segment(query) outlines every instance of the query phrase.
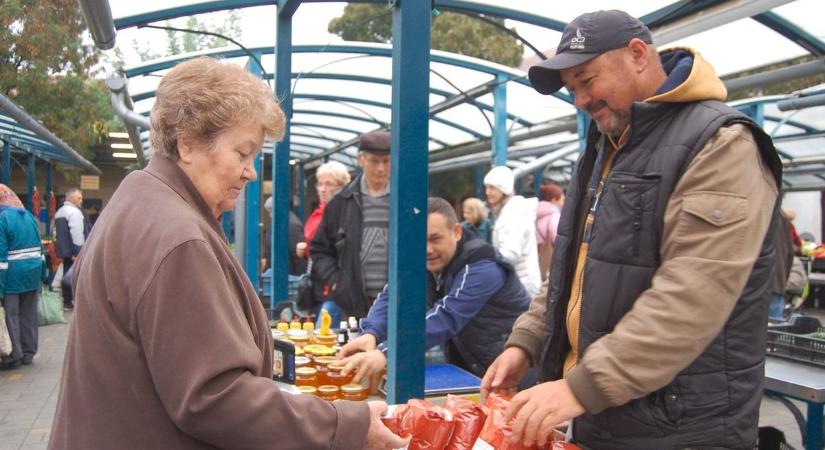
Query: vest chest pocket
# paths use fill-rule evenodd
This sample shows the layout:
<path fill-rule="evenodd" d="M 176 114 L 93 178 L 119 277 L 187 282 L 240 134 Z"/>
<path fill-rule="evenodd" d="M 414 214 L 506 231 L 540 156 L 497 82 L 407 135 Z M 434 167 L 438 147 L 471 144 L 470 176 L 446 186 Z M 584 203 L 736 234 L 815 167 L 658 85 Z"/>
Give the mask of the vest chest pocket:
<path fill-rule="evenodd" d="M 594 256 L 600 255 L 607 260 L 637 265 L 650 266 L 655 265 L 658 253 L 655 243 L 655 227 L 656 205 L 661 177 L 659 173 L 636 173 L 613 171 L 607 179 L 602 195 L 600 208 L 596 212 L 593 237 L 590 250 Z M 601 236 L 597 235 L 596 228 L 601 229 Z"/>

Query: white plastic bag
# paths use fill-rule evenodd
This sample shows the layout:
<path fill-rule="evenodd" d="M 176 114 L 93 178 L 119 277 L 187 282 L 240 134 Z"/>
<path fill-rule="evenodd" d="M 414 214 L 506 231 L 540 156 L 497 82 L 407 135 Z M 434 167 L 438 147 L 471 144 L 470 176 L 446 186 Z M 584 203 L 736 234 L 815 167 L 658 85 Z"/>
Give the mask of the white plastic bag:
<path fill-rule="evenodd" d="M 0 357 L 6 357 L 12 353 L 12 343 L 8 331 L 5 319 L 5 312 L 4 308 L 0 305 Z"/>

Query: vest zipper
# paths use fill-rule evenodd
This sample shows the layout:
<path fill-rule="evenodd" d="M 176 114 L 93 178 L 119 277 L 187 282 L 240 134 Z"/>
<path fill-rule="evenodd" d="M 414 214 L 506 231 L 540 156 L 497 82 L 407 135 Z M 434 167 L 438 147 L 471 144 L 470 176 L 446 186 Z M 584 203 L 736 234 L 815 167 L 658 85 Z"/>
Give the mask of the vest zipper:
<path fill-rule="evenodd" d="M 633 256 L 639 256 L 640 250 L 640 244 L 642 223 L 643 205 L 644 205 L 645 193 L 641 193 L 637 198 L 637 201 L 635 206 L 632 225 L 633 233 Z"/>

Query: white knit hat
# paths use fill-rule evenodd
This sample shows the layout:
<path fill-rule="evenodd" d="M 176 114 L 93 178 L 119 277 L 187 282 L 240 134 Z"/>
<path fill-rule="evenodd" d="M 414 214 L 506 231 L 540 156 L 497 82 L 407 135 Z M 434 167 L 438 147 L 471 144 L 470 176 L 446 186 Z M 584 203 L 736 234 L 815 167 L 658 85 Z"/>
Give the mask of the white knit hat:
<path fill-rule="evenodd" d="M 506 195 L 512 195 L 514 192 L 514 175 L 511 169 L 505 166 L 497 166 L 489 171 L 484 178 L 484 184 L 497 188 Z"/>

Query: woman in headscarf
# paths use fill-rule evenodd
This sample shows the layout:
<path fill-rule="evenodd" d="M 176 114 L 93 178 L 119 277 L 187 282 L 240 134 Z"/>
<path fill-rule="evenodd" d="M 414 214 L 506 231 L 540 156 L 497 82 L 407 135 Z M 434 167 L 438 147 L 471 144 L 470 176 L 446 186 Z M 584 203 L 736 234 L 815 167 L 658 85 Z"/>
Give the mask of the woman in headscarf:
<path fill-rule="evenodd" d="M 254 288 L 226 241 L 216 217 L 233 208 L 247 183 L 256 179 L 255 165 L 266 137 L 280 139 L 285 125 L 284 116 L 267 84 L 237 65 L 203 57 L 179 64 L 161 79 L 151 113 L 153 157 L 146 169 L 132 172 L 122 182 L 98 220 L 75 265 L 75 320 L 69 337 L 60 394 L 49 449 L 212 449 L 217 448 L 321 450 L 390 449 L 406 444 L 379 420 L 387 405 L 382 402 L 327 402 L 317 397 L 285 394 L 273 380 L 273 342 L 267 317 Z"/>
<path fill-rule="evenodd" d="M 44 263 L 40 238 L 36 222 L 32 214 L 26 210 L 17 195 L 6 185 L 0 184 L 0 295 L 5 313 L 5 321 L 12 344 L 12 353 L 0 360 L 0 370 L 14 370 L 25 364 L 31 364 L 38 348 L 37 303 L 39 299 L 39 290 Z"/>

